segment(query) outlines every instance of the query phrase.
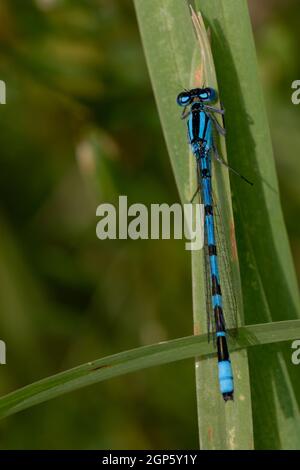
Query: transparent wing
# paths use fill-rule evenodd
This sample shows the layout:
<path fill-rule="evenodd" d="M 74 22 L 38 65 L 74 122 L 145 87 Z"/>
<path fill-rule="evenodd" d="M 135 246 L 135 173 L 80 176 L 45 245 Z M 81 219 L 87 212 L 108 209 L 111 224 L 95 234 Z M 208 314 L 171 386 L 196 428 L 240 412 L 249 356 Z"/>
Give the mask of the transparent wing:
<path fill-rule="evenodd" d="M 235 294 L 235 287 L 233 283 L 234 274 L 229 254 L 228 245 L 226 238 L 224 221 L 222 215 L 222 213 L 216 201 L 214 191 L 212 191 L 212 195 L 215 221 L 215 232 L 217 249 L 219 266 L 220 279 L 223 303 L 223 310 L 226 327 L 230 334 L 235 336 L 238 325 L 238 306 Z"/>
<path fill-rule="evenodd" d="M 211 295 L 212 291 L 210 271 L 209 254 L 208 250 L 207 233 L 204 228 L 204 261 L 203 265 L 205 284 L 205 297 L 206 307 L 207 325 L 207 329 L 208 341 L 210 341 L 211 334 L 214 340 L 215 336 L 213 334 L 215 331 L 212 302 L 212 298 Z M 201 180 L 199 164 L 196 164 L 197 168 L 197 180 L 199 185 L 198 192 L 200 203 L 203 203 L 202 199 L 201 186 Z"/>
<path fill-rule="evenodd" d="M 218 262 L 223 305 L 223 309 L 226 327 L 230 335 L 236 336 L 238 322 L 238 308 L 233 281 L 234 275 L 231 264 L 230 257 L 225 234 L 225 228 L 221 211 L 217 204 L 214 192 L 212 190 L 212 195 L 214 214 L 214 224 L 218 258 Z M 212 302 L 212 292 L 208 246 L 206 229 L 204 232 L 204 261 L 203 265 L 205 282 L 207 325 L 208 341 L 212 335 L 214 341 L 216 330 Z M 199 194 L 200 203 L 202 202 L 201 191 L 201 179 L 199 167 L 197 163 L 197 178 L 200 185 Z"/>

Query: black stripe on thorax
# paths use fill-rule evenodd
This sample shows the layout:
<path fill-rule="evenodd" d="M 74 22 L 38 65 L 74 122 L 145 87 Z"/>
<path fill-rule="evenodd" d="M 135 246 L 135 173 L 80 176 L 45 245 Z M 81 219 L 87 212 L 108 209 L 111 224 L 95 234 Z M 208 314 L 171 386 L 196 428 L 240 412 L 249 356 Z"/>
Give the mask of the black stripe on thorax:
<path fill-rule="evenodd" d="M 207 141 L 206 136 L 208 125 L 209 120 L 208 116 L 204 113 L 205 119 L 204 128 L 202 133 L 200 136 L 200 113 L 203 112 L 200 108 L 200 104 L 199 103 L 195 103 L 192 108 L 192 142 L 198 142 L 196 141 L 205 142 Z"/>
<path fill-rule="evenodd" d="M 199 141 L 200 121 L 200 116 L 198 110 L 196 112 L 196 110 L 192 112 L 192 127 L 193 137 L 193 141 Z"/>
<path fill-rule="evenodd" d="M 208 121 L 209 121 L 208 117 L 205 113 L 205 123 L 203 133 L 203 137 L 202 135 L 203 140 L 206 140 L 206 134 L 208 125 Z"/>

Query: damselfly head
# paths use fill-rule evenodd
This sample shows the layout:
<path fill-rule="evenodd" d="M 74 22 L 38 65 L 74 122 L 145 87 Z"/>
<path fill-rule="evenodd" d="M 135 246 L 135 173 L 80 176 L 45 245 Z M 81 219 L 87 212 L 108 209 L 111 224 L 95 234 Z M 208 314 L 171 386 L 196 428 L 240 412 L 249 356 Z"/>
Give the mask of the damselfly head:
<path fill-rule="evenodd" d="M 198 88 L 192 89 L 188 91 L 185 91 L 179 94 L 177 98 L 177 105 L 185 107 L 191 104 L 192 102 L 197 101 L 207 103 L 213 103 L 217 101 L 218 95 L 217 91 L 215 89 L 211 88 L 207 87 L 209 88 Z"/>

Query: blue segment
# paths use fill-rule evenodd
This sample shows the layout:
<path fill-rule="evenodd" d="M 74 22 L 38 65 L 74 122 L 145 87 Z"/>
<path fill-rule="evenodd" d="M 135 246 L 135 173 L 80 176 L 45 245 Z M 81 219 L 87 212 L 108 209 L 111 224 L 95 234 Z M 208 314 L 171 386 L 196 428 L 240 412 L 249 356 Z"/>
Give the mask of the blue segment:
<path fill-rule="evenodd" d="M 217 305 L 218 306 L 222 308 L 222 296 L 218 294 L 216 294 L 212 296 L 212 301 L 213 307 L 214 309 Z"/>
<path fill-rule="evenodd" d="M 204 179 L 202 185 L 203 183 L 203 201 L 205 205 L 211 205 L 211 190 L 210 186 L 208 182 L 208 179 Z"/>
<path fill-rule="evenodd" d="M 192 120 L 191 116 L 188 120 L 188 135 L 190 143 L 192 142 L 193 138 L 193 131 Z"/>
<path fill-rule="evenodd" d="M 210 221 L 211 217 L 206 217 L 206 222 L 207 236 L 207 240 L 209 245 L 214 245 L 215 243 L 214 230 L 214 226 L 212 221 L 211 219 Z"/>
<path fill-rule="evenodd" d="M 230 393 L 233 392 L 234 388 L 233 381 L 233 375 L 232 371 L 231 362 L 229 361 L 220 361 L 222 362 L 218 362 L 220 390 L 222 394 L 226 393 Z"/>
<path fill-rule="evenodd" d="M 206 142 L 205 149 L 209 149 L 210 147 L 212 131 L 211 128 L 211 122 L 207 115 L 202 110 L 200 113 L 200 123 L 199 138 Z"/>
<path fill-rule="evenodd" d="M 222 332 L 216 332 L 216 336 L 219 337 L 224 336 L 225 338 L 226 334 L 224 331 L 220 331 Z"/>

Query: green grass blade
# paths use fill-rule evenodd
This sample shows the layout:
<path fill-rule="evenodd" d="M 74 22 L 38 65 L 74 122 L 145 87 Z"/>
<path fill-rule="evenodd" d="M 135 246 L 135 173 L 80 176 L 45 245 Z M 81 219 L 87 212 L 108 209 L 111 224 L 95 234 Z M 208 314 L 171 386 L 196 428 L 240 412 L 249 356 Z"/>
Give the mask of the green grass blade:
<path fill-rule="evenodd" d="M 186 126 L 180 119 L 180 111 L 175 101 L 177 95 L 182 89 L 197 85 L 201 86 L 201 81 L 205 79 L 213 86 L 216 82 L 214 71 L 205 30 L 201 29 L 205 40 L 204 51 L 194 33 L 190 8 L 186 2 L 179 2 L 154 0 L 150 2 L 135 0 L 135 4 L 146 57 L 163 129 L 181 200 L 184 202 L 189 201 L 197 186 L 196 179 L 195 163 L 187 145 Z M 216 358 L 196 362 L 196 382 L 198 406 L 198 418 L 201 448 L 252 448 L 252 419 L 246 351 L 234 353 L 233 360 L 236 385 L 240 395 L 243 399 L 224 405 L 218 387 Z M 194 305 L 194 328 L 196 335 L 206 331 L 206 293 L 203 272 L 203 249 L 201 252 L 192 254 L 193 293 Z M 221 205 L 227 227 L 233 227 L 229 182 L 227 172 L 218 166 L 215 171 L 218 182 L 217 198 Z M 232 231 L 227 233 L 225 243 L 231 247 L 230 235 Z M 238 304 L 241 305 L 241 292 L 237 289 Z M 238 275 L 238 262 L 233 268 Z M 241 307 L 239 311 L 242 320 Z"/>
<path fill-rule="evenodd" d="M 182 201 L 187 203 L 190 199 L 189 170 L 189 160 L 186 131 L 180 122 L 180 111 L 176 103 L 177 94 L 190 83 L 191 65 L 194 59 L 195 37 L 192 29 L 189 9 L 184 2 L 175 2 L 171 0 L 162 1 L 156 0 L 149 2 L 142 0 L 134 0 L 135 5 L 153 89 L 156 99 L 166 141 L 176 181 Z"/>
<path fill-rule="evenodd" d="M 222 100 L 226 109 L 227 145 L 228 158 L 231 165 L 254 181 L 254 188 L 250 188 L 233 175 L 231 179 L 236 209 L 235 218 L 241 271 L 246 323 L 299 318 L 299 304 L 298 289 L 281 209 L 270 135 L 258 71 L 254 44 L 246 0 L 229 0 L 225 2 L 210 0 L 196 0 L 195 4 L 200 9 L 211 32 L 214 57 Z M 270 348 L 260 348 L 250 353 L 251 389 L 254 411 L 255 448 L 300 448 L 299 432 L 300 428 L 299 406 L 300 384 L 295 366 L 291 364 L 289 352 L 275 346 Z"/>
<path fill-rule="evenodd" d="M 205 357 L 212 354 L 214 350 L 212 343 L 207 343 L 207 334 L 200 336 L 191 336 L 123 352 L 87 363 L 39 381 L 18 390 L 0 398 L 0 417 L 5 417 L 26 409 L 43 402 L 89 385 L 143 369 L 197 356 Z M 236 338 L 230 338 L 230 346 L 232 351 L 259 345 L 295 339 L 300 337 L 300 320 L 290 321 L 241 327 Z"/>
<path fill-rule="evenodd" d="M 200 447 L 204 449 L 253 449 L 252 415 L 250 393 L 248 362 L 246 351 L 239 351 L 231 354 L 234 375 L 235 389 L 235 402 L 226 403 L 226 408 L 218 390 L 216 359 L 212 358 L 196 361 L 196 379 L 198 419 Z M 221 276 L 221 282 L 223 298 L 223 304 L 227 327 L 230 322 L 228 316 L 233 306 L 225 300 L 231 296 L 230 285 L 234 291 L 238 309 L 238 321 L 240 325 L 244 323 L 243 318 L 243 307 L 238 259 L 234 234 L 234 226 L 228 170 L 213 160 L 213 181 L 214 201 L 219 209 L 219 216 L 216 221 L 217 230 L 222 225 L 223 236 L 221 240 L 217 240 L 219 253 L 219 268 L 223 267 L 220 254 L 225 251 L 228 257 L 225 275 Z M 193 293 L 194 303 L 194 323 L 196 332 L 205 330 L 207 321 L 206 314 L 206 292 L 204 287 L 205 281 L 203 277 L 203 250 L 200 255 L 196 252 L 192 252 Z M 210 43 L 202 17 L 191 9 L 192 18 L 198 42 L 197 46 L 202 52 L 202 58 L 204 66 L 204 84 L 219 89 L 216 76 Z M 226 149 L 223 138 L 220 143 L 223 158 L 227 161 Z M 191 165 L 190 179 L 192 180 L 195 169 Z"/>

